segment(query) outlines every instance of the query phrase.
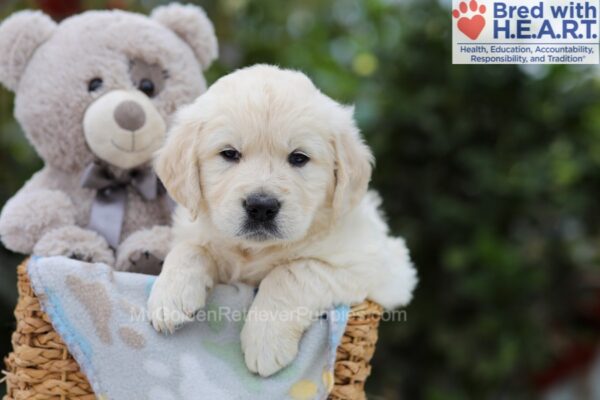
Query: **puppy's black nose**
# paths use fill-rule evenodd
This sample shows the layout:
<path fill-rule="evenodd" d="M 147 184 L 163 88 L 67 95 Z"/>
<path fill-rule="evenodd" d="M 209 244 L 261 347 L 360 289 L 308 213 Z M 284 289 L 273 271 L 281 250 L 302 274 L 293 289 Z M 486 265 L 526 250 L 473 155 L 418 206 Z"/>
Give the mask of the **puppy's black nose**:
<path fill-rule="evenodd" d="M 253 194 L 249 196 L 244 200 L 243 205 L 249 218 L 254 221 L 259 222 L 265 222 L 272 221 L 278 213 L 281 205 L 277 199 L 264 193 L 257 194 Z"/>

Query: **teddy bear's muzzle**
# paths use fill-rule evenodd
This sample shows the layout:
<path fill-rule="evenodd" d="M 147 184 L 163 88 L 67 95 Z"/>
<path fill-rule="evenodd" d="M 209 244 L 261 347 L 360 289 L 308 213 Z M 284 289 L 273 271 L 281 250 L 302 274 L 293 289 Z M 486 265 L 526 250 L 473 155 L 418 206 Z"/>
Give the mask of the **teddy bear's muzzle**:
<path fill-rule="evenodd" d="M 149 98 L 139 91 L 114 90 L 105 94 L 92 103 L 86 111 L 83 122 L 86 141 L 91 151 L 100 159 L 105 162 L 123 169 L 130 169 L 145 163 L 149 161 L 154 153 L 160 146 L 166 133 L 166 123 Z"/>

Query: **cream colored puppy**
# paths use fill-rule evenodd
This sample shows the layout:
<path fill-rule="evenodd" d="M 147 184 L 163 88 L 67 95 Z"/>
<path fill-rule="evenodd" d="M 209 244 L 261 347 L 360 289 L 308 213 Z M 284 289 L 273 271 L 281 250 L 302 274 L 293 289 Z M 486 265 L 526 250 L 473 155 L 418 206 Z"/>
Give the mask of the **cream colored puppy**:
<path fill-rule="evenodd" d="M 353 118 L 353 109 L 340 105 L 320 92 L 303 73 L 257 64 L 223 77 L 191 105 L 181 110 L 164 147 L 157 156 L 156 170 L 171 195 L 179 204 L 174 223 L 174 245 L 152 290 L 148 305 L 152 323 L 157 330 L 172 332 L 178 325 L 193 319 L 194 313 L 204 306 L 207 292 L 217 283 L 243 282 L 260 287 L 240 336 L 248 369 L 266 377 L 274 373 L 294 360 L 301 336 L 316 315 L 337 304 L 354 304 L 369 298 L 389 308 L 405 304 L 411 299 L 416 277 L 403 240 L 389 237 L 387 227 L 378 211 L 379 200 L 376 194 L 366 192 L 371 173 L 372 154 L 362 140 Z"/>

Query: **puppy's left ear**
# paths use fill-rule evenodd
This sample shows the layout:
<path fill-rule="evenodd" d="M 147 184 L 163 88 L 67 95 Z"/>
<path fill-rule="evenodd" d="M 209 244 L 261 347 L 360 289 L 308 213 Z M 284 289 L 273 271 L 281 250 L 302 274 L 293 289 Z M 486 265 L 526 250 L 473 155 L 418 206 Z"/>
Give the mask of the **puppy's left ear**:
<path fill-rule="evenodd" d="M 197 6 L 174 3 L 156 8 L 151 14 L 151 18 L 173 31 L 185 42 L 191 47 L 197 59 L 204 70 L 208 69 L 211 64 L 218 57 L 218 44 L 213 25 L 203 9 Z"/>
<path fill-rule="evenodd" d="M 186 116 L 186 107 L 178 112 L 175 124 L 168 134 L 166 143 L 156 156 L 154 166 L 156 173 L 173 199 L 189 211 L 193 219 L 196 219 L 202 206 L 202 196 L 200 176 L 200 166 L 196 152 L 196 135 L 200 134 L 201 124 Z"/>
<path fill-rule="evenodd" d="M 374 159 L 369 147 L 364 143 L 353 117 L 354 111 L 352 107 L 345 107 L 341 110 L 344 114 L 338 127 L 338 131 L 334 136 L 334 140 L 333 144 L 336 156 L 335 165 L 335 186 L 333 198 L 333 208 L 336 216 L 342 215 L 354 208 L 364 196 L 367 190 L 371 176 Z"/>

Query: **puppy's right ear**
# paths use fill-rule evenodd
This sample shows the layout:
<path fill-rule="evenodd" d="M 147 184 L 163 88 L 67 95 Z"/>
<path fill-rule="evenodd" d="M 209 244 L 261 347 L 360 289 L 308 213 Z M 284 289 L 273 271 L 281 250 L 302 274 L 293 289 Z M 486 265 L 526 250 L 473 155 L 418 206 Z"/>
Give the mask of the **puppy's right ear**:
<path fill-rule="evenodd" d="M 154 165 L 156 173 L 173 199 L 189 211 L 193 219 L 196 219 L 200 211 L 202 202 L 202 194 L 200 176 L 200 166 L 196 152 L 196 138 L 202 127 L 200 123 L 186 116 L 186 108 L 178 112 L 175 124 L 169 133 L 164 147 L 158 151 Z"/>
<path fill-rule="evenodd" d="M 57 25 L 50 17 L 39 11 L 22 11 L 9 16 L 0 26 L 0 81 L 5 87 L 14 92 L 16 91 L 20 80 L 31 58 L 40 45 L 49 39 L 56 29 Z"/>
<path fill-rule="evenodd" d="M 366 194 L 374 160 L 370 149 L 363 141 L 354 120 L 354 111 L 352 107 L 343 107 L 338 105 L 336 108 L 339 116 L 338 121 L 339 128 L 334 137 L 333 146 L 336 154 L 335 167 L 335 173 L 336 183 L 334 191 L 333 204 L 335 215 L 342 215 L 355 207 Z"/>

